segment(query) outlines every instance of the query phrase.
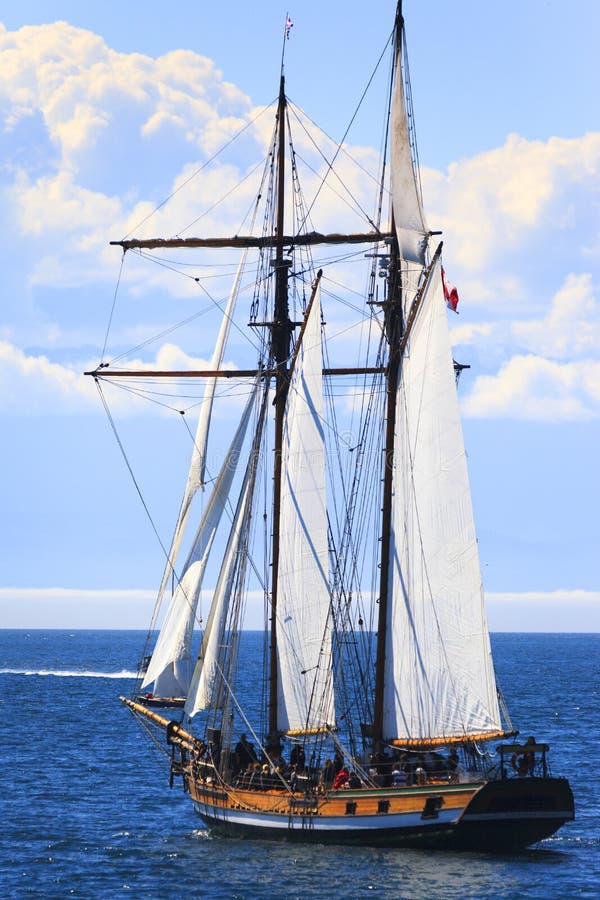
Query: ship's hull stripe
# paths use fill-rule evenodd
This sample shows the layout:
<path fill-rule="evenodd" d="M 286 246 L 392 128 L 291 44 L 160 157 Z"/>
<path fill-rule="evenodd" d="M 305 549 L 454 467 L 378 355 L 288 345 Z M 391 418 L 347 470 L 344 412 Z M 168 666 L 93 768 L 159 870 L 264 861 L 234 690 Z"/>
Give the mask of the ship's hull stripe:
<path fill-rule="evenodd" d="M 225 810 L 221 807 L 214 807 L 195 800 L 195 807 L 198 814 L 210 824 L 224 824 L 273 829 L 284 831 L 305 830 L 328 832 L 340 831 L 349 832 L 367 830 L 383 830 L 408 828 L 433 829 L 456 822 L 462 810 L 456 808 L 445 810 L 441 809 L 435 818 L 423 818 L 421 812 L 392 814 L 332 816 L 310 815 L 305 816 L 282 814 L 257 813 L 241 810 Z"/>

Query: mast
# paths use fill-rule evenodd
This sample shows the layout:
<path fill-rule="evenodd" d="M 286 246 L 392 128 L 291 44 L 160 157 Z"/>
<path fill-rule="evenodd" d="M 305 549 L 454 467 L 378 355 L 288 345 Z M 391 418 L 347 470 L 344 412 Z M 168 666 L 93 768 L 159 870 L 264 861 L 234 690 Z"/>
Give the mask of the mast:
<path fill-rule="evenodd" d="M 374 709 L 372 737 L 374 753 L 378 753 L 383 736 L 383 716 L 385 665 L 390 580 L 389 575 L 391 536 L 394 450 L 396 422 L 396 404 L 401 358 L 400 345 L 403 327 L 402 316 L 402 288 L 399 246 L 395 233 L 393 212 L 390 231 L 395 235 L 391 240 L 390 251 L 388 294 L 385 316 L 385 327 L 389 348 L 389 359 L 386 377 L 386 427 L 384 457 L 381 539 L 380 578 L 378 605 L 378 619 L 376 651 Z M 398 1 L 395 25 L 395 51 L 397 60 L 400 53 L 402 34 L 402 3 Z"/>
<path fill-rule="evenodd" d="M 284 259 L 284 207 L 285 185 L 285 78 L 281 73 L 278 110 L 277 199 L 276 254 L 271 263 L 275 270 L 275 298 L 273 322 L 271 326 L 271 353 L 275 366 L 275 437 L 274 458 L 272 560 L 271 607 L 270 622 L 270 661 L 268 730 L 270 735 L 275 735 L 277 728 L 277 603 L 281 494 L 283 426 L 288 384 L 288 363 L 292 325 L 289 316 L 288 291 L 288 275 L 291 259 Z"/>
<path fill-rule="evenodd" d="M 401 360 L 400 345 L 402 334 L 402 286 L 398 242 L 394 239 L 390 248 L 389 281 L 387 307 L 385 316 L 386 334 L 389 345 L 389 359 L 386 377 L 386 428 L 384 454 L 380 571 L 376 654 L 373 732 L 373 749 L 376 753 L 383 736 L 383 709 L 386 633 L 388 617 L 389 589 L 389 571 L 391 536 L 394 448 L 396 423 L 396 404 Z"/>

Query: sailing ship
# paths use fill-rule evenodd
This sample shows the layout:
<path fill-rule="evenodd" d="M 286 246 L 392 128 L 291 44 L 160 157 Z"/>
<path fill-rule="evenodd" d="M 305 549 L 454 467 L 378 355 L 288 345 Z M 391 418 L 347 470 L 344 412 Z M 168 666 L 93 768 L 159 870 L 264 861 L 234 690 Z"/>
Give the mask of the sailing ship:
<path fill-rule="evenodd" d="M 426 224 L 420 186 L 402 10 L 399 3 L 391 36 L 387 131 L 374 207 L 362 231 L 331 233 L 312 229 L 312 205 L 302 199 L 282 60 L 275 124 L 256 207 L 261 228 L 227 238 L 131 238 L 114 242 L 126 253 L 240 247 L 242 256 L 207 370 L 128 370 L 104 363 L 91 373 L 99 384 L 163 377 L 201 383 L 203 391 L 189 474 L 159 590 L 156 613 L 133 696 L 121 699 L 148 732 L 157 732 L 169 761 L 171 787 L 177 778 L 207 827 L 219 834 L 370 845 L 510 850 L 522 848 L 549 836 L 575 815 L 569 781 L 550 775 L 547 744 L 517 738 L 497 686 L 488 633 L 457 392 L 459 366 L 452 357 L 439 234 Z M 236 383 L 246 400 L 217 472 L 207 475 L 212 413 L 221 385 Z M 255 364 L 247 369 L 223 365 L 241 283 L 251 266 L 256 275 L 249 315 Z M 249 691 L 244 611 L 258 591 L 266 609 L 262 674 Z M 329 356 L 327 323 L 339 304 L 358 314 L 358 326 L 350 329 L 355 357 L 335 366 Z M 331 272 L 358 259 L 369 268 L 360 300 L 344 298 Z M 217 553 L 219 563 L 206 622 L 199 613 L 209 559 Z M 325 165 L 324 183 L 333 171 L 341 144 Z M 332 255 L 315 264 L 313 254 L 322 249 Z M 285 195 L 290 187 L 295 202 L 289 212 Z"/>

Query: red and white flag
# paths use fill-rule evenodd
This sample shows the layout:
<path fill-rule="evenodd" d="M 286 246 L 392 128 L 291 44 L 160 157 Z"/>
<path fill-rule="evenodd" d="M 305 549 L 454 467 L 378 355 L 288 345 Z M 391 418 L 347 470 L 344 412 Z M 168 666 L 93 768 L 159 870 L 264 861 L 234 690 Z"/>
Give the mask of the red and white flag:
<path fill-rule="evenodd" d="M 443 289 L 447 307 L 451 309 L 458 314 L 457 309 L 459 298 L 457 288 L 447 280 L 445 272 L 442 266 L 441 275 L 442 273 Z"/>
<path fill-rule="evenodd" d="M 290 33 L 291 30 L 293 26 L 293 22 L 291 20 L 288 15 L 286 20 L 285 33 L 286 39 L 289 39 Z"/>

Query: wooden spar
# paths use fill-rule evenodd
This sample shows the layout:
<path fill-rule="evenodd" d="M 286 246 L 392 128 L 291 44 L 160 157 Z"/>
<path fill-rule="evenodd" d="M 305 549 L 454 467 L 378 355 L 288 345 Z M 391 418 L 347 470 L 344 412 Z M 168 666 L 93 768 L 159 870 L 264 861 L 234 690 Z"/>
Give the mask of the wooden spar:
<path fill-rule="evenodd" d="M 297 360 L 306 328 L 308 320 L 322 275 L 322 271 L 320 268 L 312 285 L 311 295 L 304 316 L 300 331 L 295 345 L 293 357 L 290 362 L 288 373 L 288 384 L 291 379 Z"/>
<path fill-rule="evenodd" d="M 518 731 L 498 730 L 494 732 L 484 732 L 473 734 L 432 738 L 416 739 L 398 738 L 390 741 L 390 744 L 399 748 L 424 750 L 435 747 L 456 746 L 468 744 L 475 742 L 485 742 L 518 735 Z M 544 748 L 549 750 L 548 745 L 537 745 L 539 749 Z M 501 746 L 496 749 L 500 750 Z"/>
<path fill-rule="evenodd" d="M 280 240 L 277 235 L 257 236 L 235 236 L 227 238 L 174 238 L 170 239 L 154 238 L 111 241 L 110 245 L 121 246 L 124 251 L 135 249 L 207 248 L 208 249 L 231 248 L 256 248 L 304 246 L 310 246 L 322 244 L 344 244 L 377 243 L 392 239 L 393 234 L 385 232 L 371 232 L 350 234 L 336 233 L 324 234 L 316 232 L 294 235 L 283 235 Z"/>
<path fill-rule="evenodd" d="M 112 370 L 108 367 L 104 367 L 83 373 L 86 375 L 108 380 L 115 378 L 209 378 L 249 378 L 256 377 L 259 373 L 259 369 L 239 370 L 120 370 Z M 370 367 L 353 367 L 323 368 L 322 372 L 323 376 L 340 376 L 374 374 L 384 374 L 385 368 L 381 366 L 374 366 Z M 262 374 L 269 378 L 275 376 L 277 370 L 263 370 Z"/>
<path fill-rule="evenodd" d="M 289 380 L 287 371 L 292 327 L 289 316 L 288 291 L 288 276 L 291 260 L 284 257 L 285 144 L 285 117 L 286 111 L 285 80 L 281 73 L 278 107 L 277 202 L 277 230 L 274 240 L 276 255 L 272 263 L 275 270 L 275 297 L 273 321 L 271 328 L 271 353 L 276 365 L 275 384 L 275 420 L 273 498 L 272 571 L 270 627 L 268 732 L 271 737 L 277 733 L 277 705 L 278 683 L 277 646 L 277 600 L 282 467 L 283 426 Z"/>
<path fill-rule="evenodd" d="M 122 696 L 118 698 L 134 712 L 142 715 L 159 725 L 170 730 L 171 735 L 189 744 L 190 749 L 197 745 L 201 742 L 175 722 L 159 715 L 141 704 Z"/>
<path fill-rule="evenodd" d="M 375 692 L 373 730 L 373 748 L 376 753 L 383 738 L 383 714 L 386 640 L 387 636 L 389 589 L 389 569 L 390 563 L 394 452 L 396 421 L 396 403 L 402 357 L 433 269 L 441 253 L 442 247 L 441 241 L 425 273 L 422 285 L 414 299 L 403 331 L 401 331 L 401 286 L 399 280 L 397 245 L 393 246 L 390 267 L 393 279 L 398 278 L 391 286 L 392 300 L 389 307 L 387 327 L 390 350 L 386 395 L 387 410 L 384 469 L 384 485 L 383 489 L 380 587 L 378 606 L 378 621 L 375 676 Z"/>

